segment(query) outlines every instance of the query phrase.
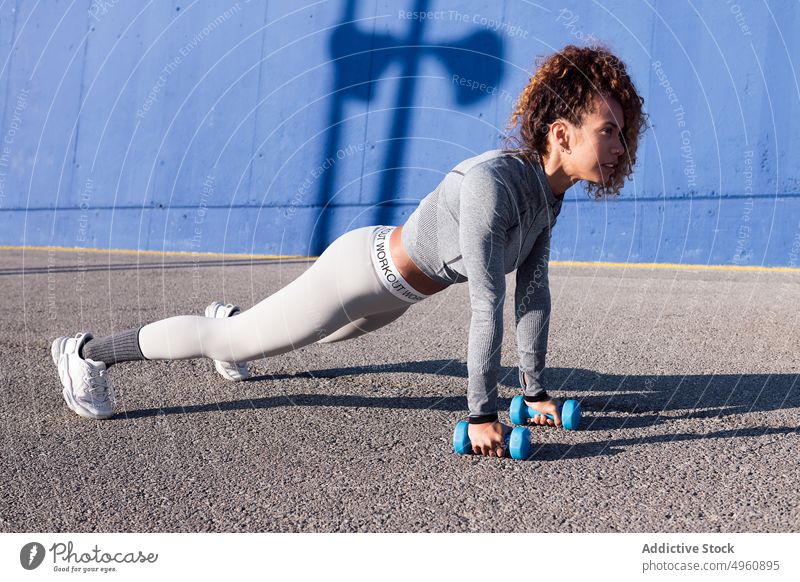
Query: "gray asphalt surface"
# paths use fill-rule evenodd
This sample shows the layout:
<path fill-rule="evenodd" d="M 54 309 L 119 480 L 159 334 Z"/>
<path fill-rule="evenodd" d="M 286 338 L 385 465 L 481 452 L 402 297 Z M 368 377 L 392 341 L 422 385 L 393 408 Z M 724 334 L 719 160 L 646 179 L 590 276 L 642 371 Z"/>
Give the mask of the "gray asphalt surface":
<path fill-rule="evenodd" d="M 0 532 L 52 531 L 346 531 L 783 532 L 800 530 L 798 443 L 800 388 L 798 364 L 800 275 L 793 273 L 666 270 L 552 266 L 553 309 L 547 383 L 554 395 L 582 400 L 585 431 L 532 428 L 535 454 L 531 461 L 456 456 L 451 447 L 453 425 L 466 414 L 466 355 L 469 309 L 467 284 L 456 285 L 418 305 L 389 327 L 345 343 L 311 346 L 252 365 L 257 378 L 241 384 L 223 381 L 207 360 L 119 364 L 111 373 L 119 398 L 116 418 L 99 422 L 83 420 L 67 409 L 48 349 L 53 338 L 83 330 L 107 334 L 171 315 L 202 312 L 217 297 L 248 307 L 298 276 L 310 262 L 94 254 L 82 252 L 3 251 L 0 256 L 3 327 L 0 333 L 0 425 L 2 429 Z M 513 324 L 513 275 L 508 278 L 501 400 L 504 411 L 517 389 Z"/>

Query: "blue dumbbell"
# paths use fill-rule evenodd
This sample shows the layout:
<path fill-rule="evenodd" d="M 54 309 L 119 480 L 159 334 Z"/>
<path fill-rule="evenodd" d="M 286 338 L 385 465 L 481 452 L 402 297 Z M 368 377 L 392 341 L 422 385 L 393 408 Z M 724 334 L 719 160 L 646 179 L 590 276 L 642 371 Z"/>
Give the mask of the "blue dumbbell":
<path fill-rule="evenodd" d="M 504 435 L 505 444 L 505 448 L 513 459 L 527 459 L 530 455 L 531 446 L 530 439 L 530 431 L 525 427 L 519 426 L 508 432 Z M 453 444 L 455 452 L 461 455 L 471 454 L 473 452 L 471 443 L 468 434 L 469 423 L 466 421 L 459 421 L 455 428 L 453 438 Z"/>
<path fill-rule="evenodd" d="M 513 424 L 523 425 L 532 417 L 542 414 L 526 404 L 522 395 L 513 397 L 510 408 L 510 419 Z M 563 403 L 560 414 L 563 428 L 570 430 L 578 430 L 580 425 L 581 415 L 580 405 L 578 401 L 574 400 L 568 400 Z M 545 414 L 548 418 L 553 419 L 553 415 Z"/>

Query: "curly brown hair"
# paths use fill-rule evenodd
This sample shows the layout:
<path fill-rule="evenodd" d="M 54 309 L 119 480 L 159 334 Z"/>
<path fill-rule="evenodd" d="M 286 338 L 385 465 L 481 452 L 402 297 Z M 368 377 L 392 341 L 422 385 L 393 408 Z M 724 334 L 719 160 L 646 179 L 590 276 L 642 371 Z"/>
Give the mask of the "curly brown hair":
<path fill-rule="evenodd" d="M 632 174 L 639 138 L 646 128 L 646 115 L 643 111 L 643 101 L 627 73 L 624 63 L 604 47 L 579 47 L 569 44 L 560 51 L 545 58 L 538 70 L 518 97 L 516 105 L 506 129 L 512 133 L 520 124 L 519 137 L 508 135 L 505 144 L 519 150 L 528 160 L 541 159 L 548 153 L 548 133 L 551 124 L 558 119 L 566 120 L 580 128 L 583 115 L 591 112 L 595 97 L 616 99 L 622 107 L 624 122 L 621 139 L 625 151 L 610 182 L 606 184 L 587 183 L 587 189 L 596 199 L 606 195 L 618 195 L 626 179 Z"/>

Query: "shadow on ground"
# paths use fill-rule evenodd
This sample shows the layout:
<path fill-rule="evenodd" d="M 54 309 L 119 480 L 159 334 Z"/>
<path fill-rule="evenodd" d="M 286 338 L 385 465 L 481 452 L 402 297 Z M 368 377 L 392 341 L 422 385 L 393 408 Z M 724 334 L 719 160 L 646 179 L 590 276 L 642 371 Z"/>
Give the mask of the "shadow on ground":
<path fill-rule="evenodd" d="M 587 413 L 582 431 L 598 431 L 620 429 L 639 429 L 682 419 L 711 419 L 756 412 L 772 411 L 800 407 L 797 374 L 693 375 L 648 376 L 602 374 L 584 369 L 550 368 L 546 374 L 546 384 L 558 398 L 577 398 Z M 174 414 L 223 413 L 227 411 L 301 406 L 420 410 L 466 412 L 466 396 L 377 396 L 303 393 L 193 405 L 134 410 L 118 414 L 117 421 Z M 543 445 L 536 453 L 536 458 L 542 460 L 615 454 L 625 447 L 634 444 L 715 438 L 748 437 L 769 434 L 795 433 L 799 428 L 792 427 L 751 427 L 710 432 L 660 435 L 571 445 L 567 454 L 563 445 Z M 467 379 L 466 363 L 452 360 L 430 360 L 379 365 L 337 368 L 253 377 L 247 382 L 268 385 L 277 380 L 304 378 L 327 379 L 393 373 L 415 373 L 445 378 L 444 386 L 452 387 L 452 378 Z M 517 368 L 502 367 L 500 386 L 516 390 Z M 501 410 L 508 410 L 511 398 L 499 397 L 498 403 Z"/>

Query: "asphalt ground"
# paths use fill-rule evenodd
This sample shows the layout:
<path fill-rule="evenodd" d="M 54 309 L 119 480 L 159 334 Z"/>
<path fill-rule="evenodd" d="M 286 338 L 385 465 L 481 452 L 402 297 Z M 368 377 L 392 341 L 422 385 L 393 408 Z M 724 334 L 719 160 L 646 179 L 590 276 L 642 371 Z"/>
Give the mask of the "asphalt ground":
<path fill-rule="evenodd" d="M 579 432 L 533 427 L 534 457 L 528 461 L 458 456 L 451 450 L 453 425 L 466 414 L 466 348 L 470 313 L 467 284 L 456 285 L 414 307 L 390 326 L 349 342 L 311 346 L 252 364 L 255 379 L 240 384 L 223 381 L 208 360 L 122 363 L 110 371 L 118 397 L 117 416 L 102 422 L 83 420 L 66 408 L 49 350 L 52 338 L 86 329 L 102 335 L 175 314 L 200 313 L 215 298 L 248 307 L 292 280 L 312 264 L 305 260 L 261 260 L 47 251 L 0 252 L 1 329 L 0 334 L 0 425 L 2 429 L 0 531 L 261 532 L 265 531 L 786 532 L 800 530 L 798 445 L 800 273 L 551 266 L 553 306 L 546 384 L 555 396 L 582 401 L 585 428 Z M 518 392 L 513 317 L 513 277 L 509 275 L 500 399 L 506 423 L 509 399 Z"/>

